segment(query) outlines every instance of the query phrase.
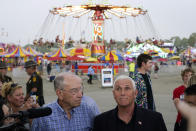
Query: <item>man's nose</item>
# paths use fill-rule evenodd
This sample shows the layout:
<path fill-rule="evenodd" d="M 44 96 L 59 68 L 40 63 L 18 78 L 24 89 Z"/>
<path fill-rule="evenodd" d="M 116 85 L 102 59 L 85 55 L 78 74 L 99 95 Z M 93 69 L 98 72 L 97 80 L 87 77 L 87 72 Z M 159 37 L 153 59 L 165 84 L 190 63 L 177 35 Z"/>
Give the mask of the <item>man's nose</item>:
<path fill-rule="evenodd" d="M 121 91 L 121 95 L 125 95 L 125 90 L 123 88 Z"/>
<path fill-rule="evenodd" d="M 83 91 L 79 91 L 77 95 L 78 97 L 82 97 L 83 95 Z"/>

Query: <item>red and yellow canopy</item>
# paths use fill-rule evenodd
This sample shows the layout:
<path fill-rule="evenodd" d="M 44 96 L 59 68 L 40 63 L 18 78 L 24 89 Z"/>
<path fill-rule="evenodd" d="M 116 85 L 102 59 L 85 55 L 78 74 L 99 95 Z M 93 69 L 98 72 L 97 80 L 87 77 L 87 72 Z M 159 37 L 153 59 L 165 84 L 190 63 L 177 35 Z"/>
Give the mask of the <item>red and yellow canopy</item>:
<path fill-rule="evenodd" d="M 99 60 L 106 61 L 118 61 L 123 60 L 123 57 L 121 55 L 113 53 L 114 52 L 108 52 L 107 55 L 106 55 L 100 58 L 102 59 Z"/>
<path fill-rule="evenodd" d="M 57 52 L 51 53 L 45 56 L 49 58 L 49 59 L 53 59 L 53 60 L 57 59 L 58 60 L 60 58 L 66 58 L 67 56 L 63 50 L 64 49 L 60 48 L 56 51 Z"/>
<path fill-rule="evenodd" d="M 6 54 L 2 55 L 2 57 L 8 57 L 6 58 L 11 57 L 21 57 L 32 56 L 34 55 L 28 52 L 20 46 L 18 46 L 13 52 Z"/>

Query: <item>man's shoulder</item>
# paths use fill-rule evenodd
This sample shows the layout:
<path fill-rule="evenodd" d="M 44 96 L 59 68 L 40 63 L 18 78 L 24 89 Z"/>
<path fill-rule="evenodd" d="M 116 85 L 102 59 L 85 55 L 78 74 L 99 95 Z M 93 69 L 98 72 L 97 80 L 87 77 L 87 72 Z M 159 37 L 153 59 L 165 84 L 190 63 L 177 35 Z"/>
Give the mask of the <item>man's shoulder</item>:
<path fill-rule="evenodd" d="M 145 116 L 146 118 L 161 117 L 162 117 L 162 114 L 158 112 L 142 108 L 138 107 L 137 108 L 136 114 L 138 114 L 135 116 L 142 116 L 140 117 Z M 104 112 L 97 116 L 97 119 L 101 119 L 114 117 L 115 113 L 115 109 L 114 109 Z"/>
<path fill-rule="evenodd" d="M 86 104 L 91 105 L 96 103 L 91 97 L 87 96 L 83 96 L 82 99 L 82 104 Z"/>
<path fill-rule="evenodd" d="M 177 92 L 185 89 L 185 86 L 183 85 L 178 86 L 177 88 L 175 88 L 173 92 Z"/>
<path fill-rule="evenodd" d="M 142 108 L 141 107 L 137 107 L 137 116 L 141 116 L 141 118 L 154 119 L 163 117 L 161 116 L 163 115 L 159 112 L 154 111 Z"/>
<path fill-rule="evenodd" d="M 42 79 L 40 75 L 36 72 L 35 71 L 32 75 L 32 77 L 36 77 L 40 79 Z"/>
<path fill-rule="evenodd" d="M 51 102 L 47 104 L 44 105 L 44 107 L 48 107 L 53 108 L 55 107 L 55 109 L 57 105 L 57 101 L 52 101 L 54 102 Z"/>
<path fill-rule="evenodd" d="M 36 71 L 35 74 L 34 72 L 30 78 L 31 82 L 34 83 L 42 81 L 42 79 L 40 75 L 38 74 L 37 73 Z"/>
<path fill-rule="evenodd" d="M 83 96 L 82 99 L 80 106 L 77 108 L 81 109 L 85 109 L 86 110 L 87 109 L 89 111 L 94 111 L 98 113 L 99 111 L 100 113 L 98 106 L 95 101 L 95 99 L 94 101 L 91 97 L 87 96 Z"/>
<path fill-rule="evenodd" d="M 137 71 L 135 71 L 134 74 L 135 77 L 142 77 L 141 73 L 140 73 Z"/>
<path fill-rule="evenodd" d="M 111 117 L 114 117 L 114 113 L 115 109 L 113 109 L 102 113 L 95 117 L 97 118 L 94 119 L 99 120 L 99 119 L 104 120 L 111 119 Z"/>
<path fill-rule="evenodd" d="M 134 71 L 134 75 L 133 80 L 136 81 L 144 79 L 143 78 L 141 74 L 141 72 L 140 74 L 137 70 L 135 73 Z"/>
<path fill-rule="evenodd" d="M 50 119 L 50 118 L 55 116 L 55 115 L 59 113 L 59 111 L 57 107 L 59 107 L 57 105 L 57 101 L 55 101 L 48 104 L 46 104 L 42 107 L 45 108 L 43 107 L 47 107 L 51 108 L 52 112 L 53 113 L 47 116 L 37 118 L 34 120 L 39 120 Z"/>
<path fill-rule="evenodd" d="M 142 121 L 145 126 L 145 128 L 146 130 L 157 131 L 157 130 L 162 131 L 167 131 L 163 117 L 161 113 L 146 109 L 142 108 L 139 108 L 138 106 L 136 113 L 136 121 Z"/>

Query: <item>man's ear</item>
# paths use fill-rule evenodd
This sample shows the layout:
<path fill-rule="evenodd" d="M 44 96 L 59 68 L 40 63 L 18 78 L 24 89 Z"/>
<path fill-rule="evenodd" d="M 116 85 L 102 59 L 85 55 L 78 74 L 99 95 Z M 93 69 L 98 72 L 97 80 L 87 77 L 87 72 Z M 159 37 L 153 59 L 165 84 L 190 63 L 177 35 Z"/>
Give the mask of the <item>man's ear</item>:
<path fill-rule="evenodd" d="M 145 66 L 146 63 L 144 62 L 142 62 L 142 66 Z"/>
<path fill-rule="evenodd" d="M 60 89 L 56 89 L 56 95 L 59 97 L 57 98 L 61 100 L 62 98 L 62 91 Z"/>

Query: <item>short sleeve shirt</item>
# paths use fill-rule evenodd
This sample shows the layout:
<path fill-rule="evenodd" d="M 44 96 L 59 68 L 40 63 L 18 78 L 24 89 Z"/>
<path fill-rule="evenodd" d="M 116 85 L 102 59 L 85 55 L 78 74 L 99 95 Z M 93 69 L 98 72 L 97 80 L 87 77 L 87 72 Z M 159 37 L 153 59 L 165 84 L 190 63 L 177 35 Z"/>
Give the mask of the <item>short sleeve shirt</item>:
<path fill-rule="evenodd" d="M 182 85 L 174 89 L 173 94 L 173 100 L 176 98 L 178 98 L 182 100 L 184 99 L 184 92 L 186 88 L 184 85 Z M 181 115 L 178 111 L 178 113 L 176 121 L 177 122 L 179 123 L 181 119 Z"/>

